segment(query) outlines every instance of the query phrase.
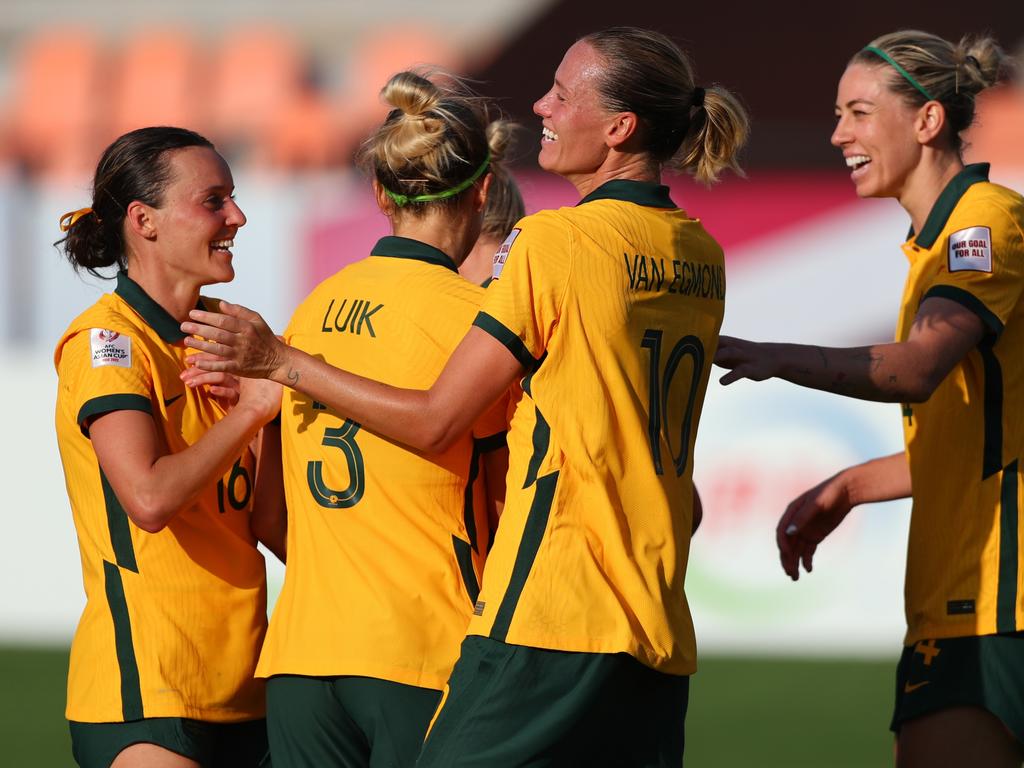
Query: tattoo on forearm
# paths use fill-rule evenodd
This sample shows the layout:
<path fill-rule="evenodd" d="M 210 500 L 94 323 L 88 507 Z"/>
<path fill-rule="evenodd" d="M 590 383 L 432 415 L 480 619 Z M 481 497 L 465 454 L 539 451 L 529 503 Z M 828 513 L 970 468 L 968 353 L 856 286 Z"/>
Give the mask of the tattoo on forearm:
<path fill-rule="evenodd" d="M 870 371 L 875 373 L 879 369 L 884 361 L 884 355 L 880 353 L 874 353 L 869 351 L 855 354 L 852 358 L 854 361 L 861 362 L 867 362 Z"/>
<path fill-rule="evenodd" d="M 827 357 L 823 349 L 818 346 L 813 347 L 818 353 L 820 355 L 823 367 L 826 369 L 829 367 Z"/>
<path fill-rule="evenodd" d="M 290 387 L 294 388 L 298 382 L 300 378 L 300 374 L 297 370 L 293 369 L 289 369 L 286 378 Z"/>

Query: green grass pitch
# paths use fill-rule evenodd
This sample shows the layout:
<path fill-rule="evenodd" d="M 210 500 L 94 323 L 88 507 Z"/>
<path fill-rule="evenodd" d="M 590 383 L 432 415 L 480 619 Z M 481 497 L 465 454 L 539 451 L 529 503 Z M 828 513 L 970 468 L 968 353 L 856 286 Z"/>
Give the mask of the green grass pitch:
<path fill-rule="evenodd" d="M 686 768 L 787 768 L 884 766 L 892 763 L 892 740 L 887 728 L 891 707 L 895 662 L 819 660 L 811 661 L 706 656 L 692 682 L 687 727 Z M 60 768 L 73 765 L 67 728 L 63 715 L 67 651 L 6 647 L 0 648 L 0 765 Z"/>

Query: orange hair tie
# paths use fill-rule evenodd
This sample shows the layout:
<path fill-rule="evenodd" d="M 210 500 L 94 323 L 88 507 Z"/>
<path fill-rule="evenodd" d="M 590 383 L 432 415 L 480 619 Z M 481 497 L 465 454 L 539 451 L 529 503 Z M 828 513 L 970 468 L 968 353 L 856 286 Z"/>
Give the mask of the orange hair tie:
<path fill-rule="evenodd" d="M 67 232 L 81 217 L 95 213 L 91 207 L 87 207 L 66 213 L 60 217 L 59 225 L 62 232 Z"/>

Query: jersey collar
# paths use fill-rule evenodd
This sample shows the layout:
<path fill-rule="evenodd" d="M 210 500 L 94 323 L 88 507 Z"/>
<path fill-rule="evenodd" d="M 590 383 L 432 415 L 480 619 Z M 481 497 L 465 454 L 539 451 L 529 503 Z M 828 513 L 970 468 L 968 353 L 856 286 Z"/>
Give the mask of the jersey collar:
<path fill-rule="evenodd" d="M 624 201 L 648 207 L 661 208 L 678 208 L 670 197 L 668 186 L 642 181 L 622 179 L 613 179 L 603 184 L 582 199 L 577 205 L 582 205 L 596 200 L 607 199 Z"/>
<path fill-rule="evenodd" d="M 458 271 L 454 261 L 441 250 L 420 241 L 409 238 L 394 236 L 385 236 L 378 241 L 371 251 L 371 255 L 412 259 L 444 267 L 454 272 Z"/>
<path fill-rule="evenodd" d="M 140 315 L 143 319 L 165 342 L 174 343 L 182 341 L 188 335 L 181 331 L 179 322 L 147 294 L 137 283 L 130 279 L 125 272 L 121 271 L 117 273 L 117 285 L 114 292 Z"/>
<path fill-rule="evenodd" d="M 988 182 L 990 163 L 977 163 L 965 166 L 957 175 L 953 177 L 941 193 L 933 206 L 919 235 L 915 239 L 912 227 L 908 237 L 914 240 L 914 244 L 925 249 L 931 248 L 943 230 L 956 205 L 969 187 L 977 182 Z"/>

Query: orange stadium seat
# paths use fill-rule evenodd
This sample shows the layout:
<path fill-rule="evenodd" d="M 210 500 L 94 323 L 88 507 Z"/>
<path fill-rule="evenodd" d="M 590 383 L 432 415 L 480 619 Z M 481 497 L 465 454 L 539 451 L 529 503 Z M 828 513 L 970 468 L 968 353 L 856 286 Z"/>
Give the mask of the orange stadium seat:
<path fill-rule="evenodd" d="M 133 129 L 149 125 L 177 125 L 202 131 L 206 128 L 204 78 L 200 77 L 202 57 L 188 31 L 161 27 L 137 33 L 125 41 L 116 67 L 117 77 L 113 92 L 112 117 L 110 128 L 111 138 Z"/>
<path fill-rule="evenodd" d="M 455 48 L 441 36 L 422 26 L 401 26 L 382 28 L 367 36 L 353 52 L 346 78 L 347 87 L 342 92 L 342 103 L 345 115 L 344 132 L 338 139 L 349 149 L 355 147 L 369 129 L 386 115 L 386 108 L 379 99 L 379 91 L 391 75 L 415 65 L 434 65 L 457 72 L 461 62 Z"/>
<path fill-rule="evenodd" d="M 300 93 L 304 66 L 303 59 L 295 41 L 284 32 L 266 25 L 254 25 L 233 29 L 216 48 L 213 65 L 210 96 L 211 138 L 230 149 L 255 149 L 258 159 L 271 131 L 275 129 L 282 116 Z"/>
<path fill-rule="evenodd" d="M 12 72 L 13 87 L 11 111 L 7 130 L 10 156 L 33 171 L 61 175 L 77 174 L 89 168 L 94 161 L 103 138 L 103 119 L 106 113 L 103 102 L 105 63 L 100 44 L 91 31 L 82 28 L 62 27 L 45 30 L 29 38 L 15 56 Z"/>

